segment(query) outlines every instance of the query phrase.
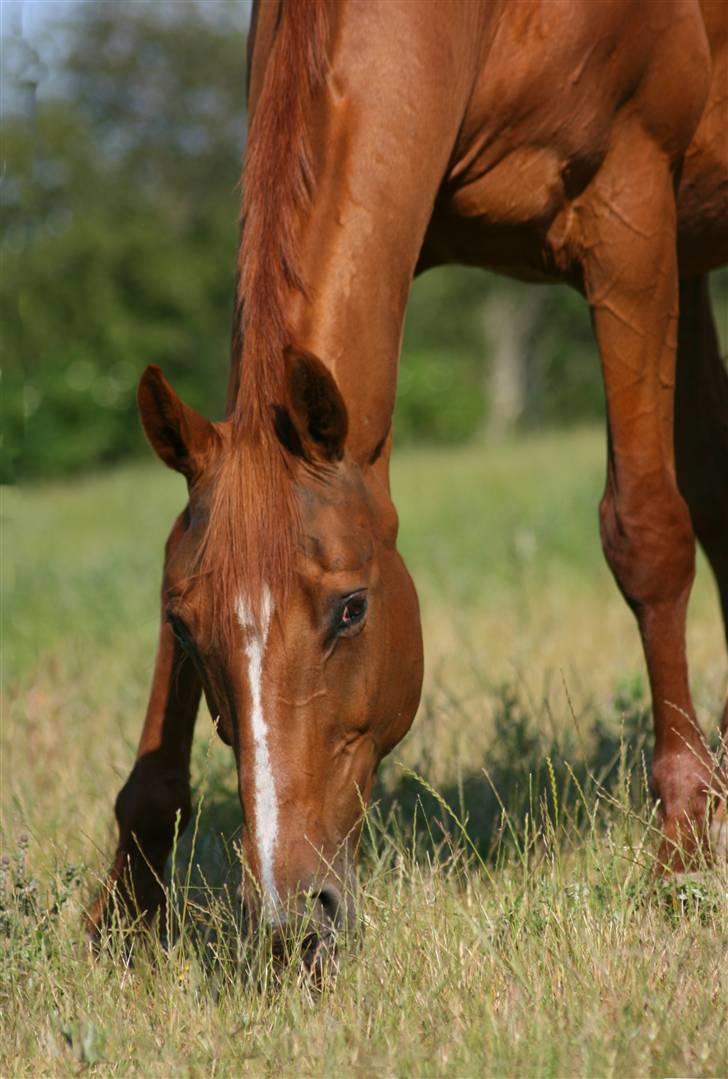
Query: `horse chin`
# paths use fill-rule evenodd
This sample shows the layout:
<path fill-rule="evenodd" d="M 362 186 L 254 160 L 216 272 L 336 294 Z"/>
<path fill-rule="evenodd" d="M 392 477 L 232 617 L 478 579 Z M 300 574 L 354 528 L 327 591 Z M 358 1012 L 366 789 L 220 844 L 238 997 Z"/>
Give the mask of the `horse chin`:
<path fill-rule="evenodd" d="M 300 965 L 300 977 L 303 982 L 313 989 L 321 991 L 334 982 L 339 972 L 340 966 L 340 952 L 335 931 L 332 930 L 320 933 L 313 933 L 304 938 L 301 946 Z"/>
<path fill-rule="evenodd" d="M 285 919 L 277 925 L 261 925 L 260 913 L 243 904 L 243 933 L 250 941 L 261 932 L 270 934 L 270 953 L 276 978 L 282 977 L 285 971 L 296 971 L 300 984 L 316 991 L 322 991 L 328 986 L 332 986 L 340 970 L 342 953 L 341 949 L 342 935 L 346 930 L 343 926 L 339 928 L 329 923 L 301 925 L 296 929 L 294 923 L 287 923 Z"/>
<path fill-rule="evenodd" d="M 331 928 L 320 928 L 292 938 L 281 933 L 274 935 L 271 955 L 276 978 L 284 978 L 287 972 L 293 972 L 301 986 L 319 992 L 333 985 L 340 970 L 341 956 L 337 931 Z"/>

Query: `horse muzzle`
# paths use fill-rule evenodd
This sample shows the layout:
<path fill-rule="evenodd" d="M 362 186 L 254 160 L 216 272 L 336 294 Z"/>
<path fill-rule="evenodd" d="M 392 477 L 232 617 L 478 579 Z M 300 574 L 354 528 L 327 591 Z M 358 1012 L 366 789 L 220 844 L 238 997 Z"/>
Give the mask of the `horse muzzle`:
<path fill-rule="evenodd" d="M 344 893 L 339 881 L 326 880 L 300 885 L 297 891 L 286 898 L 272 901 L 270 897 L 256 897 L 254 902 L 244 901 L 245 926 L 250 933 L 267 928 L 271 934 L 273 957 L 277 962 L 299 964 L 307 975 L 317 981 L 337 967 L 337 958 L 341 937 L 352 928 L 355 918 L 355 907 L 353 895 Z"/>

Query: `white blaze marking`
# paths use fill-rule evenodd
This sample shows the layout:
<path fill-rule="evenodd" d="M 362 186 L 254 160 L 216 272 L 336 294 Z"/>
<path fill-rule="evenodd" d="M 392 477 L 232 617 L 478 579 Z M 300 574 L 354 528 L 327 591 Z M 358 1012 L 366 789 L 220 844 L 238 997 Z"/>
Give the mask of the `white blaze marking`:
<path fill-rule="evenodd" d="M 268 588 L 264 587 L 261 599 L 260 619 L 256 621 L 251 616 L 250 608 L 244 596 L 239 596 L 236 613 L 241 627 L 248 635 L 245 650 L 248 662 L 248 671 L 251 701 L 251 725 L 254 747 L 255 836 L 258 852 L 264 901 L 275 909 L 279 899 L 275 882 L 274 861 L 278 822 L 278 808 L 275 784 L 268 744 L 268 730 L 265 718 L 262 696 L 262 681 L 264 660 L 273 608 L 272 599 Z"/>

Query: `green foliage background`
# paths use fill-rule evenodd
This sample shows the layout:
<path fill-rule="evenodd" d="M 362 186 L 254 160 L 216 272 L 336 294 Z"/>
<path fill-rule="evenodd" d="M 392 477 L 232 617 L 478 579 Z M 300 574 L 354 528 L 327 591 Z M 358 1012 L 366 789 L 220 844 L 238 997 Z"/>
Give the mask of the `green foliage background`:
<path fill-rule="evenodd" d="M 3 42 L 5 90 L 0 135 L 4 165 L 0 219 L 2 246 L 0 289 L 3 367 L 3 475 L 38 477 L 94 468 L 146 451 L 135 410 L 134 385 L 147 362 L 158 362 L 184 398 L 213 417 L 220 415 L 224 400 L 245 120 L 246 9 L 228 2 L 125 4 L 98 1 L 77 7 L 74 19 L 48 29 L 35 57 L 29 44 Z M 450 268 L 431 272 L 415 284 L 408 312 L 395 430 L 399 441 L 464 442 L 480 434 L 487 422 L 491 340 L 485 332 L 487 299 L 498 292 L 526 297 L 528 288 L 472 270 Z M 565 289 L 549 289 L 524 344 L 527 390 L 520 422 L 529 427 L 584 420 L 602 414 L 598 363 L 584 303 Z"/>

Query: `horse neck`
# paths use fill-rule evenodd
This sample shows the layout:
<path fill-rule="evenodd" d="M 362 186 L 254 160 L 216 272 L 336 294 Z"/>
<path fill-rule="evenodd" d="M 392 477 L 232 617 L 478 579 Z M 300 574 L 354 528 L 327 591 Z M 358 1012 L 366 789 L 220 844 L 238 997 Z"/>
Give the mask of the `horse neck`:
<path fill-rule="evenodd" d="M 298 224 L 298 270 L 305 289 L 289 289 L 284 318 L 291 344 L 315 353 L 333 373 L 349 410 L 349 450 L 356 460 L 366 461 L 390 429 L 394 402 L 405 307 L 426 228 L 467 101 L 477 59 L 473 43 L 475 36 L 467 4 L 463 18 L 454 19 L 449 5 L 395 4 L 373 0 L 368 5 L 337 4 L 331 35 L 328 76 L 312 102 L 308 117 L 313 179 L 311 202 L 300 212 Z M 253 84 L 269 57 L 254 56 Z"/>

